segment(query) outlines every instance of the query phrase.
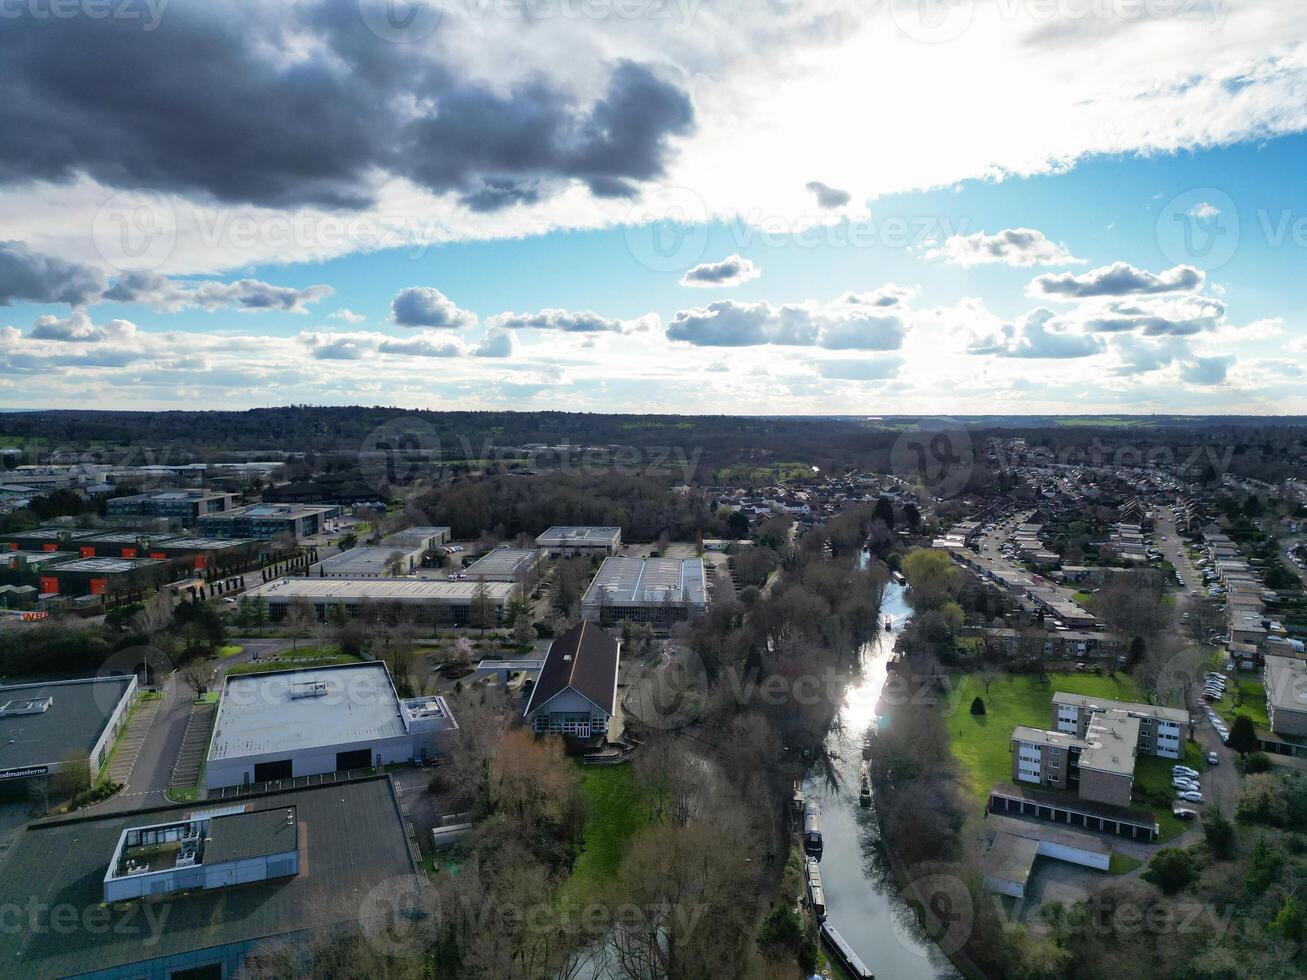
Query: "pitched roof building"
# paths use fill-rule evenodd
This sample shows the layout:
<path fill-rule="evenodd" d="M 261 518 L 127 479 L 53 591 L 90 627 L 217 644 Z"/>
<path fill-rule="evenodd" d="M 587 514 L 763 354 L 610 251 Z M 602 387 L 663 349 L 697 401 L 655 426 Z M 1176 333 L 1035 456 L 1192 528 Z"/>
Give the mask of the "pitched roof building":
<path fill-rule="evenodd" d="M 620 644 L 594 623 L 583 621 L 553 641 L 526 707 L 525 718 L 535 731 L 542 734 L 566 734 L 584 738 L 607 734 L 610 722 L 615 712 Z"/>

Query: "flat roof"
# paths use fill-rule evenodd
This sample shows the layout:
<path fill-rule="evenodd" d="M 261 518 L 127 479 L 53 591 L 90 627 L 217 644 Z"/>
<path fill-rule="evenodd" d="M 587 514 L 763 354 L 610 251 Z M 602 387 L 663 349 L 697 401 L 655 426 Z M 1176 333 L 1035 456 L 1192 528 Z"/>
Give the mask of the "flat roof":
<path fill-rule="evenodd" d="M 54 570 L 56 573 L 75 572 L 110 574 L 123 573 L 138 569 L 163 564 L 159 560 L 146 558 L 90 557 L 77 559 L 57 565 Z"/>
<path fill-rule="evenodd" d="M 703 559 L 608 557 L 585 593 L 583 604 L 600 602 L 655 605 L 668 602 L 683 602 L 695 605 L 706 605 L 707 599 Z"/>
<path fill-rule="evenodd" d="M 243 798 L 252 806 L 279 812 L 293 806 L 300 827 L 301 870 L 298 875 L 239 886 L 169 896 L 167 919 L 155 916 L 153 930 L 138 901 L 107 907 L 103 903 L 103 877 L 124 829 L 180 821 L 206 808 L 193 804 L 41 821 L 20 831 L 4 859 L 4 874 L 0 876 L 0 907 L 26 908 L 34 900 L 60 907 L 97 910 L 99 918 L 76 918 L 67 929 L 0 929 L 0 959 L 21 975 L 55 977 L 109 970 L 161 957 L 359 921 L 360 903 L 371 891 L 391 879 L 416 875 L 389 779 L 377 776 Z"/>
<path fill-rule="evenodd" d="M 1080 753 L 1079 767 L 1121 776 L 1133 776 L 1140 724 L 1138 718 L 1118 709 L 1092 713 L 1085 737 L 1090 746 Z"/>
<path fill-rule="evenodd" d="M 399 699 L 383 662 L 370 662 L 226 676 L 207 757 L 212 761 L 271 754 L 287 754 L 301 750 L 406 735 Z"/>
<path fill-rule="evenodd" d="M 335 574 L 350 573 L 361 574 L 379 574 L 385 571 L 387 564 L 393 556 L 399 554 L 405 563 L 415 549 L 411 547 L 361 546 L 352 548 L 324 559 L 320 564 L 323 571 Z"/>
<path fill-rule="evenodd" d="M 1189 716 L 1186 710 L 1141 703 L 1119 701 L 1057 691 L 1053 694 L 1051 700 L 1053 704 L 1073 705 L 1095 711 L 1121 710 L 1129 714 L 1185 725 L 1189 723 Z"/>
<path fill-rule="evenodd" d="M 1031 874 L 1038 850 L 1038 841 L 1027 837 L 1000 832 L 995 834 L 981 861 L 984 874 L 1020 885 L 1024 889 Z"/>
<path fill-rule="evenodd" d="M 205 865 L 284 853 L 296 850 L 298 846 L 298 822 L 295 818 L 295 807 L 289 807 L 214 816 L 209 823 L 208 836 L 204 849 L 203 861 Z"/>
<path fill-rule="evenodd" d="M 315 601 L 334 601 L 361 600 L 410 602 L 470 602 L 481 587 L 488 597 L 500 603 L 513 597 L 516 587 L 514 583 L 462 581 L 453 582 L 436 580 L 399 578 L 352 579 L 296 577 L 268 582 L 246 593 L 251 596 L 259 596 L 270 601 L 288 601 L 299 598 Z"/>
<path fill-rule="evenodd" d="M 190 537 L 178 537 L 163 541 L 149 540 L 150 548 L 161 547 L 165 550 L 222 550 L 244 546 L 263 544 L 256 538 L 229 538 L 225 539 L 196 536 Z"/>
<path fill-rule="evenodd" d="M 617 527 L 580 526 L 553 526 L 536 537 L 537 544 L 545 545 L 547 543 L 593 545 L 611 544 L 615 536 L 620 535 L 621 529 Z"/>
<path fill-rule="evenodd" d="M 0 717 L 0 772 L 61 762 L 74 751 L 88 755 L 135 678 L 129 675 L 13 685 L 0 688 L 0 706 L 13 702 L 51 700 L 45 711 Z"/>
<path fill-rule="evenodd" d="M 537 549 L 497 548 L 463 569 L 463 573 L 470 579 L 481 576 L 513 577 L 529 569 L 543 559 L 543 553 Z"/>
<path fill-rule="evenodd" d="M 1034 744 L 1051 746 L 1064 749 L 1077 748 L 1086 749 L 1089 743 L 1077 736 L 1053 730 L 1040 729 L 1027 726 L 1017 726 L 1013 731 L 1012 738 L 1019 741 Z"/>
<path fill-rule="evenodd" d="M 1297 658 L 1274 655 L 1266 655 L 1264 659 L 1265 671 L 1265 686 L 1267 698 L 1274 710 L 1297 712 L 1307 712 L 1307 661 Z"/>
<path fill-rule="evenodd" d="M 393 533 L 382 539 L 383 546 L 389 542 L 402 543 L 413 542 L 434 537 L 444 537 L 448 538 L 451 532 L 451 528 L 447 526 L 414 526 Z"/>
<path fill-rule="evenodd" d="M 144 542 L 161 545 L 171 542 L 177 535 L 154 535 L 146 531 L 127 530 L 107 533 L 97 533 L 78 538 L 78 543 L 82 545 L 89 545 L 97 543 L 132 545 Z"/>

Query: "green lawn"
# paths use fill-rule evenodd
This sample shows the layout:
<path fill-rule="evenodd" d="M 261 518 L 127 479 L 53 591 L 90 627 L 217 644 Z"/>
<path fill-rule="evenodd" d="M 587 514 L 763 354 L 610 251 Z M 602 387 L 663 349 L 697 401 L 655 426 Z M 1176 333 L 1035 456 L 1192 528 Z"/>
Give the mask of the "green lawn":
<path fill-rule="evenodd" d="M 1117 852 L 1113 852 L 1110 857 L 1109 873 L 1117 875 L 1128 873 L 1141 865 L 1142 861 L 1127 855 Z"/>
<path fill-rule="evenodd" d="M 975 679 L 967 675 L 956 675 L 951 678 L 956 690 L 966 685 L 958 704 L 962 706 L 953 717 L 946 719 L 953 753 L 962 764 L 964 785 L 982 812 L 992 784 L 1011 782 L 1011 733 L 1016 726 L 1023 725 L 1046 729 L 1052 726 L 1051 697 L 1057 691 L 1125 701 L 1145 701 L 1139 687 L 1129 675 L 1119 673 L 1114 677 L 1082 673 L 1050 674 L 1046 684 L 1040 684 L 1034 677 L 1022 675 L 1004 675 L 991 684 L 988 695 Z M 966 709 L 977 694 L 985 701 L 986 714 L 980 717 L 969 714 Z"/>
<path fill-rule="evenodd" d="M 1236 714 L 1245 714 L 1253 721 L 1254 725 L 1263 728 L 1269 728 L 1269 721 L 1267 716 L 1264 684 L 1261 678 L 1254 674 L 1228 678 L 1226 698 L 1216 704 L 1217 712 L 1232 726 Z"/>
<path fill-rule="evenodd" d="M 1204 753 L 1196 743 L 1186 742 L 1184 756 L 1179 760 L 1143 755 L 1137 756 L 1135 771 L 1135 804 L 1145 806 L 1156 814 L 1160 829 L 1160 840 L 1165 841 L 1179 835 L 1190 826 L 1174 816 L 1171 809 L 1175 801 L 1175 794 L 1171 785 L 1171 767 L 1180 763 L 1201 772 L 1208 768 Z"/>
<path fill-rule="evenodd" d="M 633 836 L 645 822 L 645 816 L 632 781 L 630 765 L 592 766 L 582 768 L 582 788 L 588 804 L 588 810 L 584 833 L 585 844 L 573 867 L 571 876 L 562 889 L 560 904 L 567 906 L 578 906 L 594 899 L 608 883 L 615 879 L 618 869 Z"/>
<path fill-rule="evenodd" d="M 343 664 L 358 662 L 358 658 L 351 655 L 340 652 L 339 647 L 329 645 L 322 647 L 302 646 L 296 651 L 283 651 L 278 658 L 238 664 L 227 670 L 228 675 L 233 675 L 266 672 L 298 668 Z"/>
<path fill-rule="evenodd" d="M 227 644 L 218 647 L 215 652 L 217 657 L 225 658 L 237 655 L 243 651 L 243 646 L 236 644 Z"/>

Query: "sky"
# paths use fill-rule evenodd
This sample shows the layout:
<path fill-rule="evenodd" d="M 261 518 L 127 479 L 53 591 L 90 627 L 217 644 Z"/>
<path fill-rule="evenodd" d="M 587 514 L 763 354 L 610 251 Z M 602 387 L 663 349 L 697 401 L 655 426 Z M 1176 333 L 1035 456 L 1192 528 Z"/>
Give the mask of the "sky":
<path fill-rule="evenodd" d="M 1305 413 L 1307 226 L 1307 7 L 1298 0 L 634 0 L 348 0 L 271 4 L 169 0 L 1 0 L 0 38 L 0 407 L 154 409 L 352 403 L 416 408 L 756 414 Z"/>

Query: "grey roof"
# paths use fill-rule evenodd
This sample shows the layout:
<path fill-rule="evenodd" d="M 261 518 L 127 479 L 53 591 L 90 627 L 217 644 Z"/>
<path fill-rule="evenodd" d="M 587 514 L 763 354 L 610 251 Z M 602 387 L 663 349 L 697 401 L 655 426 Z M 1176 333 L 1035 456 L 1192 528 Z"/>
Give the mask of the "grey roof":
<path fill-rule="evenodd" d="M 45 712 L 0 717 L 0 771 L 63 762 L 73 751 L 88 756 L 134 679 L 131 675 L 107 677 L 25 684 L 0 687 L 0 706 L 10 702 L 50 697 L 53 701 Z"/>
<path fill-rule="evenodd" d="M 1307 712 L 1307 661 L 1297 658 L 1269 655 L 1264 657 L 1264 674 L 1267 699 L 1274 711 L 1289 712 Z"/>
<path fill-rule="evenodd" d="M 536 543 L 542 547 L 575 545 L 592 546 L 610 545 L 621 532 L 620 527 L 574 526 L 553 526 L 537 536 Z"/>
<path fill-rule="evenodd" d="M 294 751 L 406 735 L 398 697 L 382 661 L 226 676 L 207 758 L 218 760 Z"/>
<path fill-rule="evenodd" d="M 1138 718 L 1118 709 L 1092 713 L 1085 737 L 1090 746 L 1080 754 L 1079 763 L 1082 769 L 1086 768 L 1115 775 L 1133 776 L 1140 724 Z"/>
<path fill-rule="evenodd" d="M 501 580 L 511 580 L 528 571 L 543 559 L 543 552 L 536 549 L 522 549 L 502 547 L 492 550 L 463 570 L 468 579 L 474 579 L 478 577 L 493 578 Z"/>
<path fill-rule="evenodd" d="M 703 559 L 609 557 L 605 561 L 583 598 L 584 605 L 596 605 L 600 603 L 644 604 L 677 603 L 683 602 L 701 606 L 707 604 Z"/>
<path fill-rule="evenodd" d="M 1025 743 L 1049 746 L 1064 749 L 1077 748 L 1084 749 L 1088 747 L 1088 742 L 1074 735 L 1052 730 L 1041 729 L 1025 726 L 1017 726 L 1013 731 L 1012 738 Z"/>
<path fill-rule="evenodd" d="M 295 577 L 268 582 L 248 591 L 246 595 L 262 597 L 270 602 L 288 601 L 299 598 L 314 602 L 326 602 L 352 600 L 389 601 L 415 603 L 448 603 L 471 602 L 481 586 L 489 599 L 501 603 L 513 597 L 516 586 L 512 583 L 492 582 L 480 583 L 469 580 L 453 582 L 427 579 L 393 578 L 359 579 L 315 578 Z"/>
<path fill-rule="evenodd" d="M 364 546 L 348 549 L 321 561 L 321 568 L 324 573 L 334 575 L 379 575 L 386 571 L 386 567 L 392 556 L 399 555 L 406 572 L 407 562 L 416 549 L 410 546 L 383 546 Z"/>
<path fill-rule="evenodd" d="M 166 918 L 146 919 L 138 902 L 103 907 L 103 876 L 124 829 L 183 819 L 198 808 L 194 804 L 41 822 L 22 830 L 0 864 L 0 907 L 26 908 L 33 901 L 97 912 L 93 929 L 84 925 L 90 918 L 77 919 L 68 930 L 0 929 L 0 959 L 9 975 L 60 977 L 123 966 L 169 955 L 290 934 L 327 925 L 358 923 L 361 902 L 375 888 L 390 879 L 415 874 L 397 805 L 387 778 L 360 779 L 247 798 L 251 805 L 277 811 L 294 806 L 301 827 L 302 865 L 297 876 L 171 897 Z M 157 939 L 151 932 L 150 921 L 156 923 Z"/>
<path fill-rule="evenodd" d="M 120 574 L 142 568 L 158 566 L 162 564 L 160 560 L 145 558 L 90 557 L 78 559 L 57 565 L 53 570 L 60 574 L 70 572 L 109 574 Z"/>
<path fill-rule="evenodd" d="M 215 816 L 209 823 L 208 836 L 204 849 L 203 864 L 213 864 L 284 853 L 296 850 L 298 846 L 298 821 L 295 816 L 295 807 L 289 807 Z"/>
<path fill-rule="evenodd" d="M 1072 705 L 1094 711 L 1120 710 L 1130 714 L 1142 717 L 1150 717 L 1160 721 L 1167 721 L 1183 725 L 1189 723 L 1189 716 L 1185 710 L 1141 703 L 1119 701 L 1055 691 L 1051 699 L 1053 704 Z M 1108 634 L 1097 634 L 1104 637 Z"/>

